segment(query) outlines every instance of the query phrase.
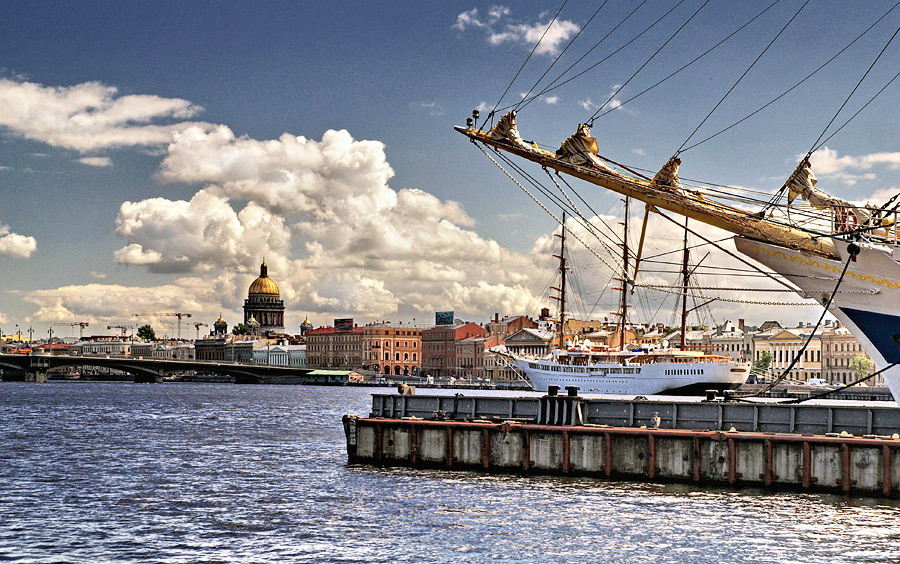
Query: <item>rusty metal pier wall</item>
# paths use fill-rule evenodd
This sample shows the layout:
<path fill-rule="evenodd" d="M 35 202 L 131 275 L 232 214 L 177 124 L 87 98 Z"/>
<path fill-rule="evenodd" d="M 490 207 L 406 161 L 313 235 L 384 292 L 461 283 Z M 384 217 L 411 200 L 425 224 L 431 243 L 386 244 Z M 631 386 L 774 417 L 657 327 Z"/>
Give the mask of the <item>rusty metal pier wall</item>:
<path fill-rule="evenodd" d="M 900 408 L 887 413 L 859 406 L 807 406 L 809 412 L 780 406 L 782 413 L 747 411 L 745 404 L 734 405 L 746 411 L 728 414 L 729 404 L 671 402 L 649 406 L 659 418 L 651 418 L 641 401 L 603 400 L 603 410 L 592 400 L 579 399 L 564 409 L 577 415 L 559 425 L 558 409 L 543 417 L 547 409 L 534 398 L 485 398 L 483 407 L 472 398 L 375 396 L 372 417 L 344 416 L 349 463 L 358 464 L 475 470 L 485 472 L 586 476 L 594 478 L 682 482 L 711 485 L 789 489 L 900 498 L 900 436 L 893 431 Z M 400 406 L 413 408 L 440 407 L 430 419 L 386 414 Z M 592 423 L 605 408 L 628 420 L 612 425 Z M 829 429 L 820 433 L 759 431 L 771 421 L 780 428 Z M 508 420 L 477 419 L 486 411 L 500 411 Z M 755 431 L 726 427 L 736 419 Z M 679 411 L 684 425 L 701 426 L 694 429 L 677 428 Z M 718 428 L 705 428 L 714 415 Z M 834 431 L 843 426 L 860 432 Z M 778 410 L 779 406 L 762 406 Z"/>

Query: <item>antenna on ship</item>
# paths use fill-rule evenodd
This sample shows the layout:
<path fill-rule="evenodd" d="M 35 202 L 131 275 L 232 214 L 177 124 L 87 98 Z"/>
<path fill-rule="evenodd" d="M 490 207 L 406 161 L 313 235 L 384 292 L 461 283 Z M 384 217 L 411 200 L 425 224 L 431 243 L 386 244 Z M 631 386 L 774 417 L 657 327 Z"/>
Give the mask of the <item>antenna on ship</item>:
<path fill-rule="evenodd" d="M 561 234 L 556 236 L 560 237 L 560 255 L 552 255 L 559 259 L 560 283 L 560 287 L 551 286 L 550 288 L 559 292 L 559 296 L 551 296 L 551 298 L 557 300 L 559 304 L 557 331 L 558 346 L 562 349 L 565 345 L 565 321 L 566 293 L 566 264 L 565 253 L 566 231 L 566 215 L 563 211 L 561 225 Z"/>

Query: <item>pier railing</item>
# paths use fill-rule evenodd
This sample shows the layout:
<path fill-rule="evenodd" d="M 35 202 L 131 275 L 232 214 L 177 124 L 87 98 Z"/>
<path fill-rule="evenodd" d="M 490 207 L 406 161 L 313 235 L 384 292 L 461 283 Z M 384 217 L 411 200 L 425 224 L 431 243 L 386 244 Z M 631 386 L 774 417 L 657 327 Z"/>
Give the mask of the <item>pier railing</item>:
<path fill-rule="evenodd" d="M 894 405 L 878 406 L 854 405 L 795 405 L 768 403 L 694 402 L 672 401 L 593 399 L 582 398 L 584 424 L 617 427 L 656 427 L 666 429 L 737 431 L 821 435 L 843 432 L 858 436 L 874 435 L 889 436 L 900 432 L 900 408 Z M 411 417 L 426 419 L 538 422 L 541 397 L 490 397 L 442 396 L 373 394 L 371 416 L 396 419 Z"/>

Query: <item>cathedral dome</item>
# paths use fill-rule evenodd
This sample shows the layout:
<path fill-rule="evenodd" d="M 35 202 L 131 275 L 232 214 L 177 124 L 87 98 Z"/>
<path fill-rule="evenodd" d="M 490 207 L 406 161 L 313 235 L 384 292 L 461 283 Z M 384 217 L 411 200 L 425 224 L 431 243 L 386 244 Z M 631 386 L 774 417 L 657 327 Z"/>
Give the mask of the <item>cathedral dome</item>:
<path fill-rule="evenodd" d="M 260 276 L 249 286 L 249 294 L 260 294 L 279 295 L 280 293 L 278 286 L 267 274 L 267 266 L 265 262 L 262 262 L 260 269 Z"/>

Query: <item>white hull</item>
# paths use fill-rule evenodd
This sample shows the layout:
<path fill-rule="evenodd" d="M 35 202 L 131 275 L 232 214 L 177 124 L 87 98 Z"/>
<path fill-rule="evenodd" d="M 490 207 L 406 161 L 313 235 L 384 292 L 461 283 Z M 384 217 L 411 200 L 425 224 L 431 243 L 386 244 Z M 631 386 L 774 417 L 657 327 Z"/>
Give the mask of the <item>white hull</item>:
<path fill-rule="evenodd" d="M 860 243 L 861 252 L 850 265 L 829 310 L 851 333 L 860 343 L 879 368 L 900 360 L 900 261 L 900 248 Z M 832 260 L 736 236 L 735 241 L 738 251 L 779 273 L 799 288 L 801 296 L 814 299 L 824 305 L 833 291 L 848 255 L 847 244 L 838 244 L 837 249 L 841 255 L 841 260 Z M 881 374 L 895 399 L 900 397 L 900 365 Z"/>
<path fill-rule="evenodd" d="M 581 393 L 643 395 L 666 394 L 688 394 L 701 395 L 705 389 L 733 389 L 744 383 L 749 375 L 749 364 L 733 362 L 651 363 L 639 365 L 627 365 L 606 363 L 583 366 L 562 365 L 550 360 L 535 360 L 516 358 L 517 364 L 537 391 L 546 391 L 550 385 L 564 389 L 568 386 L 578 386 Z"/>

